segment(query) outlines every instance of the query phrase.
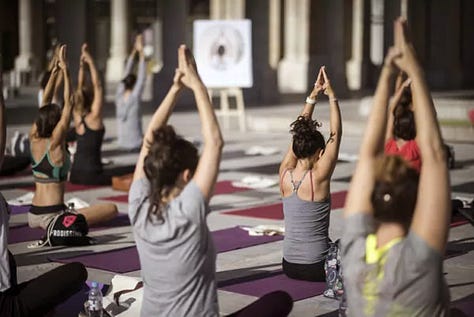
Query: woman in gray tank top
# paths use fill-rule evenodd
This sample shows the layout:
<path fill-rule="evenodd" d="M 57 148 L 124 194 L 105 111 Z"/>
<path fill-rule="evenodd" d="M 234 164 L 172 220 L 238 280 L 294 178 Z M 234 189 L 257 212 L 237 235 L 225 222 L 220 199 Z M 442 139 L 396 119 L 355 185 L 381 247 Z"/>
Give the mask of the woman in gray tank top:
<path fill-rule="evenodd" d="M 328 233 L 330 205 L 330 181 L 337 160 L 342 132 L 341 116 L 337 99 L 323 65 L 320 70 L 313 89 L 307 98 L 301 115 L 291 125 L 292 143 L 280 166 L 279 172 L 280 178 L 280 188 L 283 199 L 283 208 L 285 223 L 285 234 L 283 252 L 283 270 L 290 278 L 313 281 L 325 281 L 324 262 L 329 246 L 329 238 Z M 330 135 L 327 143 L 318 129 L 320 125 L 312 116 L 319 92 L 323 92 L 329 97 L 330 111 Z"/>
<path fill-rule="evenodd" d="M 140 152 L 129 194 L 129 213 L 141 265 L 141 273 L 144 283 L 144 293 L 141 316 L 171 316 L 175 317 L 194 316 L 219 316 L 215 270 L 216 253 L 207 222 L 207 216 L 210 212 L 209 203 L 218 174 L 223 143 L 222 135 L 205 86 L 198 75 L 194 59 L 189 50 L 183 45 L 178 50 L 178 66 L 171 88 L 153 116 L 145 134 L 145 141 Z M 193 91 L 200 118 L 204 142 L 200 159 L 194 145 L 176 134 L 173 127 L 166 124 L 181 91 L 185 87 Z M 233 314 L 232 316 L 287 316 L 293 307 L 291 297 L 285 292 L 277 291 L 264 296 L 252 304 Z"/>
<path fill-rule="evenodd" d="M 449 181 L 444 148 L 433 104 L 421 66 L 416 58 L 414 49 L 407 37 L 406 22 L 402 17 L 395 22 L 395 45 L 389 48 L 374 96 L 374 105 L 368 119 L 367 128 L 361 145 L 358 164 L 352 178 L 344 212 L 345 227 L 341 248 L 348 316 L 449 316 L 449 293 L 443 273 L 443 259 L 448 233 L 451 207 Z M 417 130 L 417 141 L 422 159 L 420 175 L 401 156 L 385 155 L 383 148 L 389 98 L 395 76 L 400 71 L 405 72 L 412 81 L 411 85 L 415 122 Z"/>

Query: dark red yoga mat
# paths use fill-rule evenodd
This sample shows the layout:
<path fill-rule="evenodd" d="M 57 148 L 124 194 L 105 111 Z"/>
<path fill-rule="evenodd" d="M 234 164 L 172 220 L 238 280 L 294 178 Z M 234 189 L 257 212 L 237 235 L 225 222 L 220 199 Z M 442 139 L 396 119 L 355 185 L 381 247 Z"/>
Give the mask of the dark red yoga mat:
<path fill-rule="evenodd" d="M 234 211 L 225 212 L 222 214 L 243 216 L 249 217 L 269 219 L 282 220 L 284 219 L 282 207 L 282 202 L 274 204 L 254 207 L 245 209 L 233 210 Z M 331 210 L 342 208 L 344 206 L 346 197 L 347 195 L 347 191 L 337 192 L 331 193 Z"/>
<path fill-rule="evenodd" d="M 285 291 L 296 301 L 320 295 L 324 292 L 326 286 L 326 282 L 312 282 L 296 280 L 288 278 L 282 271 L 277 271 L 273 272 L 269 272 L 267 276 L 262 277 L 239 283 L 232 284 L 227 281 L 221 284 L 231 284 L 218 288 L 221 290 L 258 297 L 261 297 L 266 294 L 274 291 L 281 290 Z"/>
<path fill-rule="evenodd" d="M 70 192 L 81 191 L 90 190 L 103 187 L 107 187 L 104 185 L 87 185 L 73 184 L 69 182 L 66 182 L 65 185 L 65 192 Z M 29 191 L 35 191 L 35 186 L 31 186 L 27 187 L 21 188 Z"/>
<path fill-rule="evenodd" d="M 47 258 L 52 261 L 63 263 L 76 262 L 81 262 L 87 267 L 120 273 L 123 273 L 140 270 L 140 266 L 137 249 L 133 246 L 114 250 L 96 253 L 88 253 L 78 256 L 61 258 L 60 254 Z M 213 240 L 218 253 L 239 249 L 271 242 L 275 241 L 282 240 L 284 236 L 249 236 L 246 231 L 238 227 L 234 227 L 212 232 Z"/>
<path fill-rule="evenodd" d="M 232 185 L 232 181 L 219 181 L 218 183 L 217 181 L 214 191 L 214 195 L 229 194 L 244 191 L 249 190 L 249 188 L 240 187 L 236 187 Z M 98 198 L 104 200 L 115 202 L 124 203 L 128 203 L 128 194 L 123 194 L 119 195 L 103 197 Z"/>

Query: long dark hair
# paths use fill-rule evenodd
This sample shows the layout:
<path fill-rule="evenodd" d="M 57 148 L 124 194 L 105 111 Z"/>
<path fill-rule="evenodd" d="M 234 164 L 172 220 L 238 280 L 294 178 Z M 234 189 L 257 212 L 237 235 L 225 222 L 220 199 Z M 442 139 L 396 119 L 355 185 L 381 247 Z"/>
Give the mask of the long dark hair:
<path fill-rule="evenodd" d="M 46 105 L 39 108 L 39 113 L 37 118 L 35 122 L 37 130 L 37 137 L 42 138 L 47 138 L 51 137 L 53 131 L 59 121 L 61 117 L 61 109 L 59 105 L 52 103 Z"/>
<path fill-rule="evenodd" d="M 375 185 L 371 196 L 371 200 L 374 210 L 374 218 L 381 222 L 396 222 L 408 226 L 411 222 L 417 198 L 418 184 L 419 176 L 417 171 L 411 167 L 404 159 L 397 155 L 387 155 L 378 159 L 375 165 Z"/>
<path fill-rule="evenodd" d="M 94 99 L 94 90 L 88 85 L 84 85 L 81 90 L 77 90 L 76 92 L 77 96 L 75 108 L 76 109 L 82 114 L 84 115 L 90 112 L 91 111 L 91 107 Z"/>
<path fill-rule="evenodd" d="M 325 141 L 323 136 L 318 129 L 321 125 L 319 122 L 308 117 L 304 116 L 299 116 L 290 126 L 290 132 L 293 136 L 292 148 L 295 155 L 298 159 L 306 158 L 310 157 L 316 153 L 318 149 L 325 149 Z"/>
<path fill-rule="evenodd" d="M 410 88 L 405 88 L 403 92 L 399 102 L 393 111 L 394 120 L 393 129 L 393 134 L 395 138 L 400 138 L 404 140 L 413 140 L 416 136 L 416 128 L 414 118 L 414 114 L 410 107 L 412 103 L 412 97 Z"/>
<path fill-rule="evenodd" d="M 148 215 L 156 215 L 158 219 L 163 220 L 162 209 L 164 207 L 163 198 L 167 196 L 176 185 L 179 174 L 188 169 L 193 175 L 198 163 L 198 152 L 195 146 L 190 142 L 177 135 L 173 127 L 168 124 L 153 131 L 153 140 L 149 145 L 149 151 L 144 160 L 144 172 L 151 185 L 149 197 L 150 205 L 148 211 Z"/>

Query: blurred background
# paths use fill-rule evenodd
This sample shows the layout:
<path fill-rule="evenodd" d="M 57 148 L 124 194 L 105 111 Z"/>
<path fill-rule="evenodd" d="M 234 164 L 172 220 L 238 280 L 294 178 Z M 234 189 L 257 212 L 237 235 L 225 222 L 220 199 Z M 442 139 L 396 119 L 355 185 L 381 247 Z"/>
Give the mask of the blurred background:
<path fill-rule="evenodd" d="M 148 77 L 144 100 L 156 105 L 168 88 L 177 63 L 176 50 L 181 42 L 193 47 L 193 22 L 198 19 L 249 19 L 252 24 L 253 87 L 243 89 L 246 105 L 251 106 L 283 103 L 301 99 L 311 87 L 320 66 L 325 64 L 339 97 L 358 98 L 372 94 L 387 49 L 393 42 L 393 20 L 401 15 L 408 19 L 415 47 L 424 66 L 430 87 L 435 91 L 450 92 L 458 99 L 472 99 L 474 87 L 474 0 L 239 0 L 0 0 L 0 63 L 4 73 L 5 93 L 12 99 L 35 95 L 38 88 L 38 79 L 52 54 L 54 45 L 61 43 L 68 43 L 68 55 L 73 83 L 76 79 L 81 43 L 87 42 L 105 83 L 107 100 L 112 101 L 117 83 L 122 77 L 124 62 L 130 51 L 134 35 L 143 32 L 146 48 Z"/>

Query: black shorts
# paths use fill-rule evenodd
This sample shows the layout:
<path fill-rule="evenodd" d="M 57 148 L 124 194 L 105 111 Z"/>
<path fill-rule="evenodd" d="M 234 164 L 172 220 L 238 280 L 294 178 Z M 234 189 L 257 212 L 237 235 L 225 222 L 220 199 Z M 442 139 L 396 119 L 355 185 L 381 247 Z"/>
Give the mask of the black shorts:
<path fill-rule="evenodd" d="M 301 264 L 293 263 L 286 261 L 283 257 L 282 262 L 283 272 L 290 278 L 300 280 L 310 281 L 317 282 L 324 282 L 326 279 L 324 267 L 325 260 L 310 264 Z"/>

